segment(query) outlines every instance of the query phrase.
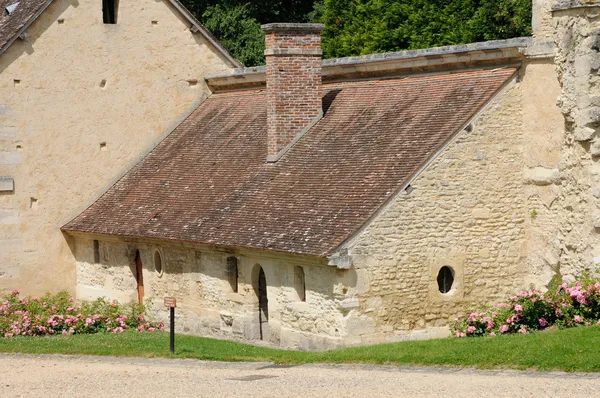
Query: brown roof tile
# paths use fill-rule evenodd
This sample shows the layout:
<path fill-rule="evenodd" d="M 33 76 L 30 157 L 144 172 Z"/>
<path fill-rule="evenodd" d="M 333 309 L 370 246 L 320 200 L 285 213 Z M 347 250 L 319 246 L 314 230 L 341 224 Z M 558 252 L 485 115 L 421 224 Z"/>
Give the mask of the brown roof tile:
<path fill-rule="evenodd" d="M 514 67 L 495 71 L 485 70 L 384 80 L 324 85 L 325 116 L 276 164 L 266 164 L 266 134 L 265 93 L 261 91 L 242 91 L 212 95 L 160 144 L 89 208 L 65 226 L 64 230 L 142 237 L 148 237 L 321 256 L 329 254 L 355 232 L 488 100 L 515 72 Z"/>
<path fill-rule="evenodd" d="M 0 53 L 6 50 L 19 34 L 21 30 L 29 25 L 53 0 L 0 0 Z M 6 8 L 16 3 L 18 3 L 13 12 L 7 15 Z"/>

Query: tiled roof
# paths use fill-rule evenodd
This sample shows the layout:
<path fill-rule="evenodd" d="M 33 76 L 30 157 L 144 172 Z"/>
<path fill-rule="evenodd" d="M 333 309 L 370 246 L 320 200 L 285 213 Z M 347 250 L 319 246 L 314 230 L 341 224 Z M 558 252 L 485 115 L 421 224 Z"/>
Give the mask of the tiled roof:
<path fill-rule="evenodd" d="M 325 116 L 275 164 L 266 164 L 266 119 L 264 91 L 239 91 L 213 95 L 95 203 L 65 226 L 64 230 L 137 237 L 146 237 L 321 256 L 328 255 L 369 220 L 371 216 L 471 118 L 515 72 L 515 68 L 506 68 L 420 76 L 398 79 L 331 84 L 324 86 Z"/>
<path fill-rule="evenodd" d="M 0 54 L 18 37 L 22 29 L 27 27 L 53 0 L 0 0 Z M 5 10 L 9 7 L 14 8 L 10 14 Z"/>

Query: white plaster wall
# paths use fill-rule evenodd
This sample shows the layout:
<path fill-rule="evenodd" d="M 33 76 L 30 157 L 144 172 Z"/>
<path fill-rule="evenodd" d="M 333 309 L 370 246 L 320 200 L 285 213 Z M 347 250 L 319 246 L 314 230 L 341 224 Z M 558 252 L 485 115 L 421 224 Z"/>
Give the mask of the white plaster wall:
<path fill-rule="evenodd" d="M 75 289 L 75 263 L 70 245 L 58 229 L 85 208 L 147 152 L 189 112 L 210 93 L 202 78 L 231 70 L 225 59 L 199 33 L 194 34 L 189 30 L 190 24 L 165 0 L 120 0 L 117 25 L 102 24 L 101 1 L 56 0 L 30 27 L 27 41 L 17 40 L 0 58 L 0 176 L 14 177 L 15 191 L 0 194 L 0 290 L 18 288 L 26 293 L 38 294 L 48 290 Z"/>

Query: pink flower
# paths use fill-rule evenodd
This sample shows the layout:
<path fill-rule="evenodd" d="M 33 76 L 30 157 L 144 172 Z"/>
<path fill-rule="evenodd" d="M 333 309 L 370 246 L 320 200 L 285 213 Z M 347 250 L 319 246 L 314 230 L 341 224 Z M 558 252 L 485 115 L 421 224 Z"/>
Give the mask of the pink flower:
<path fill-rule="evenodd" d="M 525 326 L 523 326 L 519 329 L 518 333 L 524 334 L 528 334 L 527 330 L 526 330 Z"/>
<path fill-rule="evenodd" d="M 67 330 L 63 330 L 61 334 L 63 335 L 67 335 L 68 333 L 68 331 Z"/>
<path fill-rule="evenodd" d="M 20 292 L 18 291 L 20 290 L 14 289 L 13 289 L 10 294 L 12 296 L 18 296 Z"/>
<path fill-rule="evenodd" d="M 600 320 L 599 320 L 596 325 L 600 326 Z"/>
<path fill-rule="evenodd" d="M 508 326 L 506 325 L 502 325 L 499 330 L 501 334 L 506 333 L 508 330 Z"/>
<path fill-rule="evenodd" d="M 514 310 L 517 312 L 522 312 L 523 308 L 521 305 L 517 304 L 514 306 Z"/>
<path fill-rule="evenodd" d="M 539 321 L 540 326 L 542 327 L 546 327 L 548 324 L 547 320 L 544 318 L 540 318 Z"/>
<path fill-rule="evenodd" d="M 497 335 L 493 332 L 492 332 L 488 335 L 491 337 L 495 337 Z"/>
<path fill-rule="evenodd" d="M 470 326 L 467 328 L 467 332 L 470 333 L 472 333 L 476 331 L 476 327 L 472 326 Z"/>
<path fill-rule="evenodd" d="M 463 332 L 461 332 L 460 336 L 461 338 L 466 337 L 466 334 Z M 161 328 L 161 331 L 164 331 L 164 328 Z"/>
<path fill-rule="evenodd" d="M 579 315 L 575 315 L 573 320 L 575 321 L 573 322 L 580 323 L 582 322 L 582 318 Z"/>

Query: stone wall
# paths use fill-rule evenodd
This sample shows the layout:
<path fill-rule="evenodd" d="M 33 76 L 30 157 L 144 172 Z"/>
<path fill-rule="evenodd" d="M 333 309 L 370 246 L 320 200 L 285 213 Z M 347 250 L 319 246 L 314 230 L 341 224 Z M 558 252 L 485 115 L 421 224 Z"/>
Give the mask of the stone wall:
<path fill-rule="evenodd" d="M 542 232 L 550 222 L 546 206 L 552 207 L 551 195 L 556 183 L 552 178 L 540 180 L 539 172 L 546 177 L 546 169 L 557 166 L 562 138 L 562 118 L 555 101 L 559 89 L 551 58 L 545 57 L 527 60 L 516 76 L 423 171 L 412 180 L 409 187 L 397 195 L 364 229 L 341 247 L 348 251 L 356 274 L 356 287 L 348 290 L 346 300 L 354 297 L 356 302 L 345 321 L 349 326 L 348 344 L 371 343 L 448 335 L 447 324 L 456 316 L 470 309 L 498 303 L 514 292 L 532 286 L 545 287 L 556 274 L 556 263 L 549 259 L 546 244 L 551 238 Z M 437 274 L 444 265 L 454 271 L 454 284 L 451 291 L 445 294 L 438 291 Z"/>
<path fill-rule="evenodd" d="M 264 329 L 264 339 L 280 347 L 313 350 L 333 348 L 341 345 L 344 332 L 342 325 L 343 312 L 339 311 L 334 290 L 341 290 L 343 272 L 312 259 L 293 256 L 278 256 L 248 251 L 228 251 L 207 247 L 178 245 L 161 242 L 138 241 L 99 237 L 100 263 L 94 263 L 94 240 L 87 236 L 75 238 L 75 254 L 77 262 L 77 297 L 86 300 L 104 297 L 125 302 L 137 299 L 137 286 L 134 262 L 136 251 L 139 250 L 143 265 L 143 277 L 145 294 L 151 308 L 164 320 L 168 319 L 168 312 L 163 306 L 163 297 L 168 296 L 176 297 L 178 305 L 176 327 L 179 332 L 199 335 L 246 340 L 259 340 L 257 283 L 258 279 L 258 267 L 262 267 L 266 276 L 269 318 L 268 331 Z M 238 258 L 238 293 L 234 292 L 229 282 L 227 259 L 232 256 Z M 294 282 L 294 269 L 298 266 L 302 267 L 305 275 L 306 299 L 301 301 Z M 154 256 L 157 250 L 161 254 L 163 269 L 162 275 L 155 271 Z"/>
<path fill-rule="evenodd" d="M 207 75 L 229 72 L 232 65 L 199 34 L 190 32 L 190 23 L 166 0 L 120 0 L 117 25 L 103 25 L 101 1 L 55 0 L 29 28 L 27 40 L 17 40 L 0 58 L 0 177 L 11 178 L 10 190 L 3 183 L 0 192 L 0 290 L 18 288 L 28 294 L 38 294 L 48 290 L 75 289 L 75 265 L 71 248 L 59 228 L 84 209 L 160 140 L 190 111 L 210 93 L 203 79 Z"/>
<path fill-rule="evenodd" d="M 584 271 L 595 272 L 600 264 L 600 192 L 600 169 L 598 162 L 600 149 L 600 2 L 594 1 L 560 0 L 553 9 L 554 36 L 557 46 L 556 65 L 561 91 L 558 103 L 564 117 L 565 138 L 560 148 L 560 161 L 556 170 L 556 179 L 560 180 L 561 189 L 556 199 L 555 225 L 554 229 L 556 237 L 551 248 L 556 254 L 556 258 L 562 275 L 566 280 L 572 280 Z"/>

